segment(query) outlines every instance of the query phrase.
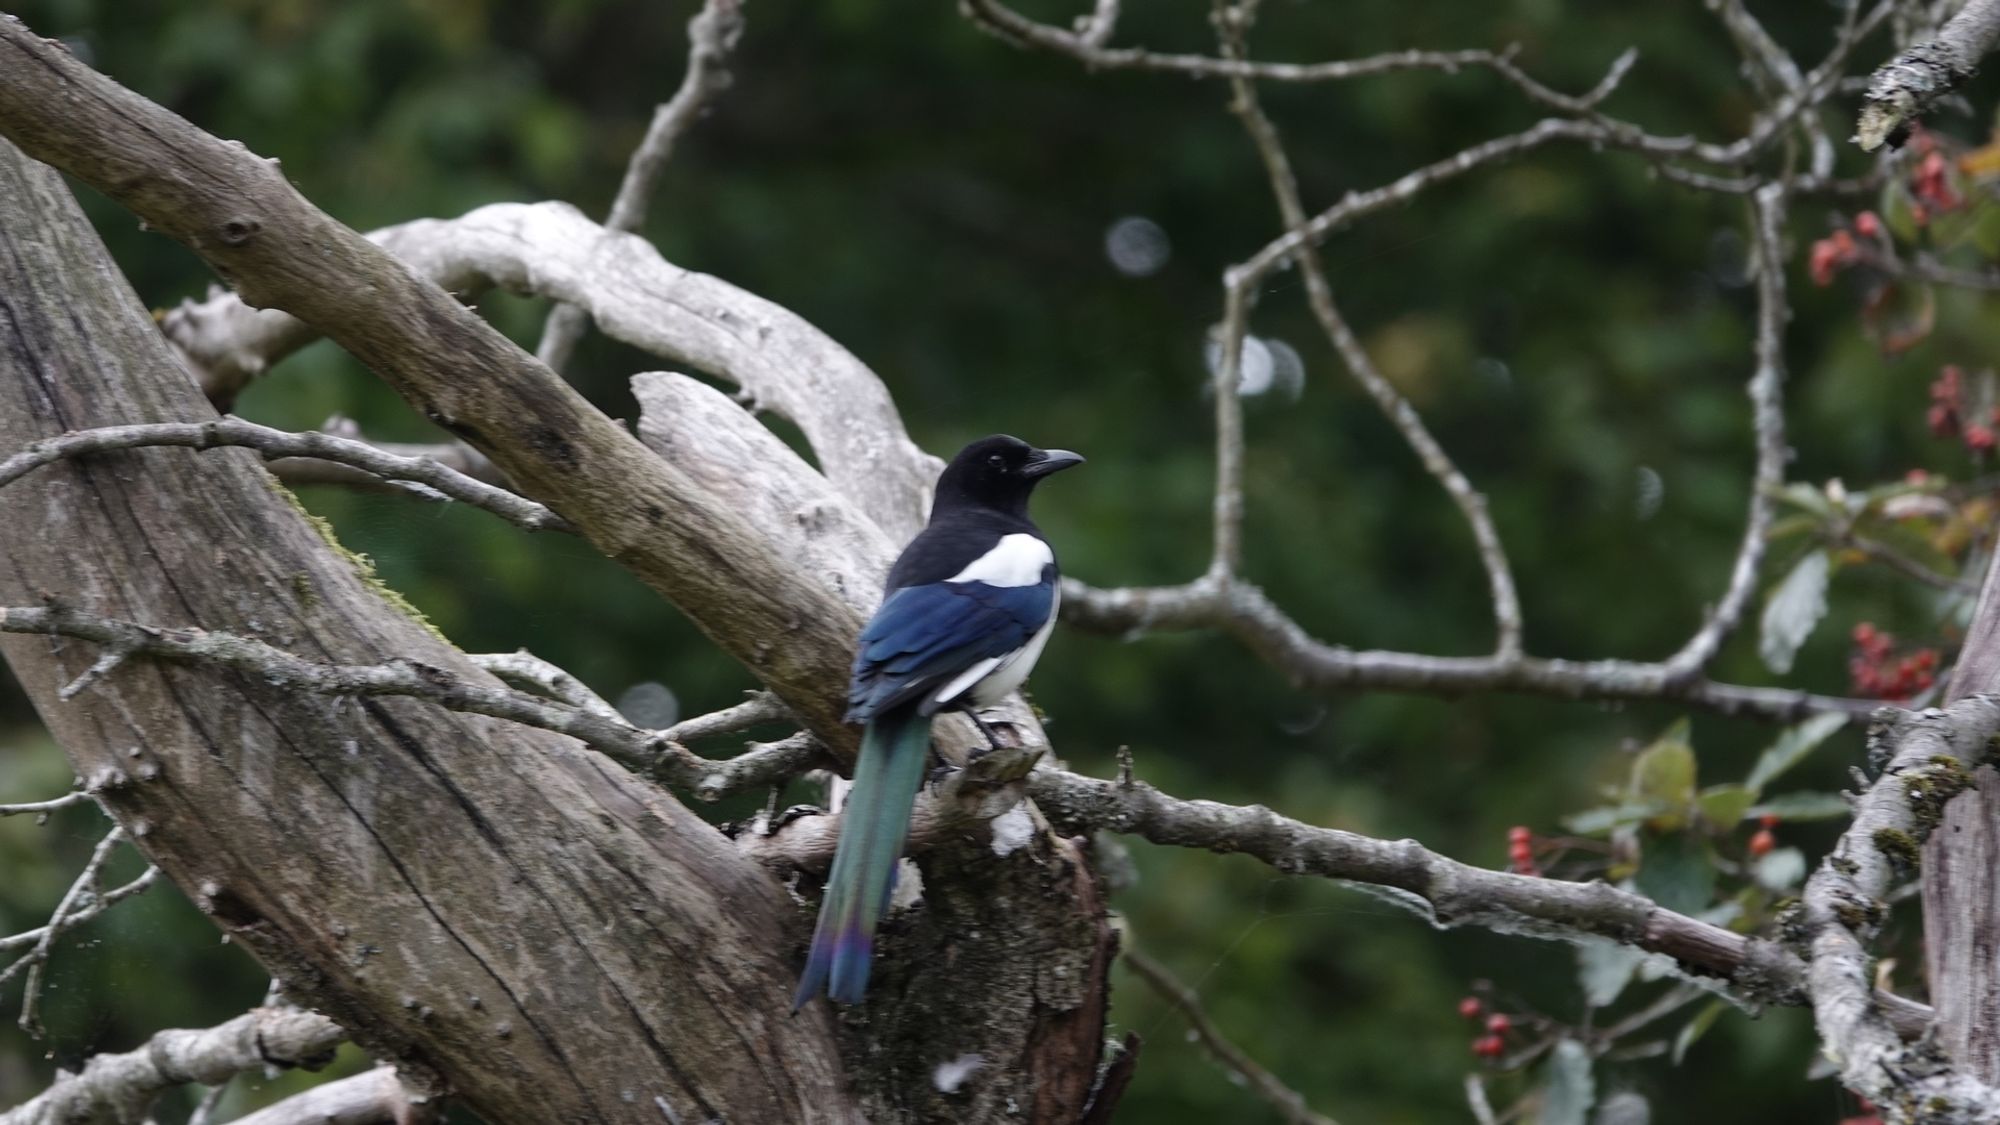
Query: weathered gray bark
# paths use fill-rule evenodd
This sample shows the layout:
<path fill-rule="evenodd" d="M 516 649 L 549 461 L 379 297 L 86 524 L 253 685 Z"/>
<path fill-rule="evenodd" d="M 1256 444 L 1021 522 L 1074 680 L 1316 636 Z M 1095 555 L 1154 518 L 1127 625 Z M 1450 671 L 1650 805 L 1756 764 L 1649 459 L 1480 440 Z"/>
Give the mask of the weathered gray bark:
<path fill-rule="evenodd" d="M 16 644 L 59 737 L 95 769 L 131 743 L 195 747 L 157 776 L 177 782 L 171 802 L 153 782 L 118 791 L 118 810 L 146 823 L 164 868 L 186 887 L 217 886 L 204 901 L 258 953 L 386 1054 L 435 1064 L 496 1121 L 659 1119 L 646 1082 L 665 1083 L 672 1107 L 740 1121 L 841 1119 L 857 1104 L 874 1120 L 1074 1119 L 1088 1102 L 1099 1060 L 1111 939 L 1095 884 L 1072 843 L 1043 833 L 1003 857 L 979 833 L 943 841 L 925 862 L 935 878 L 924 908 L 892 922 L 883 984 L 844 1034 L 845 1072 L 830 1057 L 824 1004 L 782 1019 L 802 918 L 770 878 L 678 806 L 559 740 L 397 701 L 332 706 L 229 680 L 226 692 L 137 660 L 98 691 L 175 684 L 184 703 L 127 707 L 108 731 L 63 712 L 52 693 L 96 654 Z M 477 446 L 514 482 L 667 596 L 771 687 L 831 749 L 849 750 L 855 735 L 838 721 L 852 639 L 879 580 L 879 548 L 834 583 L 791 551 L 803 512 L 746 508 L 738 495 L 763 464 L 716 466 L 699 442 L 650 451 L 434 285 L 306 203 L 269 165 L 130 94 L 0 15 L 0 133 L 95 185 L 207 258 L 251 300 L 282 307 L 356 352 L 415 406 Z M 112 578 L 70 584 L 54 556 L 144 540 L 121 523 L 74 523 L 32 545 L 33 581 L 0 592 L 29 600 L 44 589 L 134 620 L 230 628 L 323 660 L 372 662 L 400 654 L 471 676 L 460 654 L 382 606 L 336 554 L 305 565 L 318 540 L 266 488 L 249 452 L 201 453 L 200 469 L 250 474 L 218 496 L 199 488 L 196 453 L 158 450 L 89 459 L 1 490 L 102 487 L 98 465 L 171 466 L 175 475 L 137 506 L 158 554 L 148 598 L 121 601 Z M 213 417 L 159 342 L 107 265 L 93 261 L 94 293 L 116 292 L 127 338 L 103 361 L 89 301 L 38 297 L 32 306 L 67 363 L 116 373 L 142 358 L 150 396 L 54 417 L 44 408 L 0 440 L 17 443 L 70 426 Z M 505 1015 L 429 987 L 431 944 L 446 957 L 501 962 L 517 1009 Z M 955 1092 L 934 1088 L 934 1066 L 967 1053 L 987 1064 Z M 259 861 L 282 844 L 296 844 L 306 869 L 269 883 Z M 269 544 L 274 559 L 216 567 L 217 545 Z M 967 731 L 942 724 L 939 748 L 959 757 Z M 549 1057 L 536 1067 L 512 1058 L 525 1036 Z M 493 909 L 539 892 L 525 919 Z M 140 561 L 106 549 L 110 576 Z M 215 878 L 212 851 L 245 858 Z M 321 893 L 328 878 L 354 878 L 353 892 Z M 42 491 L 7 497 L 37 513 Z M 380 928 L 384 916 L 413 931 L 409 938 Z M 477 942 L 452 930 L 462 910 Z M 313 857 L 354 855 L 334 871 Z"/>
<path fill-rule="evenodd" d="M 293 694 L 246 678 L 134 659 L 67 703 L 57 693 L 101 654 L 74 642 L 11 635 L 0 646 L 50 728 L 143 849 L 236 940 L 374 1051 L 445 1079 L 491 1122 L 662 1121 L 658 1098 L 688 1120 L 856 1120 L 824 1009 L 788 1012 L 799 918 L 777 881 L 677 803 L 560 737 L 400 700 L 341 701 Z M 315 659 L 370 663 L 401 655 L 474 679 L 484 675 L 426 627 L 387 603 L 351 559 L 329 544 L 247 450 L 136 450 L 56 465 L 0 491 L 0 602 L 57 598 L 139 620 L 243 632 Z M 11 448 L 75 427 L 213 417 L 56 176 L 0 141 L 0 447 Z"/>
<path fill-rule="evenodd" d="M 1988 764 L 1974 770 L 1975 788 L 1949 803 L 1941 823 L 1925 844 L 1922 877 L 1927 972 L 1937 1016 L 1938 1042 L 1965 1074 L 1990 1084 L 2000 1084 L 2000 849 L 2000 775 Z M 2000 692 L 2000 553 L 1996 553 L 1946 694 L 1947 702 L 1971 695 Z M 1969 760 L 1991 756 L 1974 749 L 1961 749 Z"/>

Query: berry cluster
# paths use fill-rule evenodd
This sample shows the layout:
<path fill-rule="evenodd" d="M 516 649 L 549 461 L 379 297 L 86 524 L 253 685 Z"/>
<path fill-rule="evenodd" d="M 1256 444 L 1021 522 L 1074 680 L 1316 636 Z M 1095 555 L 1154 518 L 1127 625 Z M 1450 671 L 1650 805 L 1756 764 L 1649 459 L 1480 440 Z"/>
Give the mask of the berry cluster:
<path fill-rule="evenodd" d="M 1780 818 L 1773 814 L 1764 814 L 1759 821 L 1760 827 L 1751 837 L 1748 843 L 1749 854 L 1754 858 L 1761 858 L 1775 849 L 1776 839 L 1773 831 L 1780 822 Z"/>
<path fill-rule="evenodd" d="M 1532 833 L 1526 826 L 1517 825 L 1510 828 L 1508 833 L 1510 866 L 1514 872 L 1526 875 L 1538 875 L 1539 871 L 1535 863 Z"/>
<path fill-rule="evenodd" d="M 1814 242 L 1809 256 L 1809 273 L 1815 284 L 1823 287 L 1829 285 L 1843 268 L 1854 264 L 1860 257 L 1860 248 L 1852 234 L 1846 229 L 1837 229 L 1827 238 Z M 1872 213 L 1864 213 L 1862 217 L 1871 221 L 1871 226 L 1879 232 L 1879 222 Z"/>
<path fill-rule="evenodd" d="M 1483 1027 L 1486 1033 L 1471 1042 L 1470 1049 L 1475 1056 L 1490 1060 L 1498 1060 L 1506 1051 L 1506 1036 L 1513 1030 L 1513 1021 L 1507 1014 L 1498 1012 L 1487 1015 L 1485 1004 L 1477 996 L 1467 996 L 1458 1003 L 1458 1014 L 1469 1022 L 1484 1019 Z"/>
<path fill-rule="evenodd" d="M 1931 403 L 1927 412 L 1927 421 L 1933 434 L 1941 438 L 1960 436 L 1975 457 L 1984 457 L 1996 447 L 1996 431 L 2000 431 L 2000 406 L 1989 407 L 1980 422 L 1980 411 L 1968 398 L 1967 381 L 1961 368 L 1947 364 L 1930 386 Z"/>
<path fill-rule="evenodd" d="M 1921 155 L 1911 175 L 1910 188 L 1915 200 L 1912 205 L 1912 219 L 1919 226 L 1927 225 L 1933 214 L 1954 210 L 1963 205 L 1964 199 L 1955 190 L 1950 179 L 1947 160 L 1934 139 L 1927 133 L 1914 139 L 1913 147 Z"/>
<path fill-rule="evenodd" d="M 1878 629 L 1870 621 L 1855 625 L 1852 634 L 1854 650 L 1849 663 L 1851 681 L 1856 694 L 1896 701 L 1906 700 L 1933 686 L 1940 653 L 1934 648 L 1917 648 L 1898 658 L 1893 655 L 1894 635 Z"/>

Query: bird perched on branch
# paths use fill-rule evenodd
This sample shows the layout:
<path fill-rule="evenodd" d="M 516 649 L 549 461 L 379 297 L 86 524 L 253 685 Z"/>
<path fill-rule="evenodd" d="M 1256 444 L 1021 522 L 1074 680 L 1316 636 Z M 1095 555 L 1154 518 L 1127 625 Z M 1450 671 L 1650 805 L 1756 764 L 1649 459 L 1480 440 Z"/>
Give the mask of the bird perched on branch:
<path fill-rule="evenodd" d="M 1037 449 L 1013 437 L 995 435 L 972 443 L 953 458 L 940 477 L 929 524 L 905 549 L 889 571 L 884 601 L 861 635 L 851 679 L 847 720 L 866 724 L 835 854 L 795 1008 L 824 989 L 834 1001 L 851 1004 L 861 1001 L 868 977 L 876 928 L 888 905 L 917 790 L 926 772 L 932 717 L 942 709 L 963 709 L 985 730 L 975 710 L 1003 700 L 1026 679 L 1053 629 L 1059 596 L 1054 552 L 1027 515 L 1029 497 L 1040 479 L 1084 460 L 1069 451 Z"/>

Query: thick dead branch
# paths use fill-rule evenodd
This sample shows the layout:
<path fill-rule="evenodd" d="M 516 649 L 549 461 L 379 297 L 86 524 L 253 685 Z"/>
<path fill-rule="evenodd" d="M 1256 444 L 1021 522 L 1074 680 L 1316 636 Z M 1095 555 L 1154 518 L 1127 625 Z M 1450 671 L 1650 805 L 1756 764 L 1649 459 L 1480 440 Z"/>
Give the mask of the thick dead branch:
<path fill-rule="evenodd" d="M 669 101 L 658 106 L 642 142 L 632 156 L 604 226 L 609 231 L 636 232 L 643 224 L 656 179 L 671 156 L 678 139 L 700 117 L 711 101 L 729 86 L 731 78 L 725 64 L 743 30 L 743 0 L 707 0 L 688 24 L 689 52 L 683 82 Z M 536 355 L 556 372 L 565 368 L 585 327 L 586 313 L 572 305 L 561 304 L 550 313 Z"/>
<path fill-rule="evenodd" d="M 339 1026 L 324 1016 L 294 1008 L 260 1008 L 223 1024 L 205 1030 L 172 1030 L 158 1033 L 142 1047 L 128 1053 L 99 1055 L 91 1059 L 80 1073 L 59 1079 L 49 1090 L 12 1110 L 0 1113 L 0 1125 L 59 1125 L 87 1121 L 139 1122 L 147 1119 L 147 1109 L 163 1092 L 186 1083 L 221 1084 L 239 1073 L 269 1066 L 318 1068 L 331 1060 L 335 1048 L 347 1038 Z"/>
<path fill-rule="evenodd" d="M 2000 1120 L 2000 1091 L 1968 1074 L 1964 1060 L 1950 1060 L 1930 1038 L 1915 1044 L 1903 1043 L 1872 985 L 1874 961 L 1867 947 L 1887 918 L 1886 898 L 1895 880 L 1909 876 L 1923 854 L 1923 843 L 1944 818 L 1945 806 L 1971 786 L 1971 771 L 1991 757 L 1990 741 L 2000 732 L 2000 699 L 1976 695 L 1944 709 L 1913 714 L 1888 711 L 1873 738 L 1888 750 L 1887 766 L 1858 802 L 1853 822 L 1807 882 L 1802 898 L 1802 922 L 1812 958 L 1808 989 L 1826 1055 L 1838 1065 L 1844 1086 L 1873 1100 L 1891 1123 L 1921 1122 L 1925 1125 L 1969 1125 Z M 1941 1005 L 1963 1005 L 1971 998 L 1947 998 L 1962 987 L 1947 976 L 1939 987 Z"/>
<path fill-rule="evenodd" d="M 368 237 L 428 280 L 466 297 L 496 287 L 550 298 L 586 310 L 600 331 L 619 341 L 733 382 L 753 409 L 771 411 L 800 426 L 828 479 L 890 538 L 900 543 L 916 533 L 927 514 L 929 489 L 942 464 L 912 444 L 883 384 L 861 361 L 794 313 L 718 279 L 674 266 L 639 236 L 607 231 L 566 203 L 494 204 L 453 220 L 418 220 L 374 232 Z M 166 314 L 161 327 L 212 395 L 241 384 L 320 335 L 313 327 L 283 314 L 254 310 L 235 294 L 217 293 L 202 303 L 186 303 Z"/>
<path fill-rule="evenodd" d="M 424 1089 L 456 1088 L 493 1125 L 568 1120 L 654 1122 L 658 1096 L 685 1113 L 760 1120 L 861 1120 L 824 1011 L 766 1022 L 745 1041 L 746 1013 L 783 1011 L 790 991 L 796 907 L 779 883 L 671 797 L 556 734 L 387 696 L 339 699 L 274 686 L 258 675 L 133 655 L 66 702 L 60 692 L 103 653 L 73 639 L 0 633 L 0 650 L 75 768 L 143 850 L 228 937 Z M 470 683 L 496 686 L 432 631 L 394 605 L 279 492 L 251 451 L 139 448 L 60 462 L 0 489 L 0 523 L 23 533 L 0 536 L 0 604 L 40 605 L 49 593 L 130 619 L 239 633 L 330 666 L 371 666 L 401 655 Z M 214 418 L 56 174 L 0 143 L 0 294 L 0 447 L 9 451 L 77 429 Z M 109 112 L 141 139 L 104 148 L 118 160 L 167 147 L 190 130 L 135 98 L 107 110 L 99 84 L 53 46 L 31 40 L 36 80 L 55 82 L 59 134 Z M 349 285 L 401 285 L 409 316 L 428 306 L 413 287 L 344 257 L 342 233 L 319 225 L 300 267 L 322 275 L 319 300 L 345 307 Z M 505 367 L 448 313 L 429 324 L 437 378 L 482 398 Z M 289 186 L 241 194 L 165 155 L 164 172 L 123 164 L 122 190 L 145 195 L 211 189 L 223 215 L 251 213 L 245 199 L 292 207 Z M 593 477 L 582 464 L 567 489 L 600 487 L 597 510 L 629 500 L 630 479 Z M 16 127 L 21 66 L 0 64 L 0 133 Z M 267 165 L 196 134 L 191 151 Z M 18 22 L 0 18 L 0 59 L 15 56 Z M 526 410 L 501 430 L 534 429 Z M 279 211 L 256 211 L 272 234 Z"/>
<path fill-rule="evenodd" d="M 2000 0 L 1969 0 L 1938 32 L 1935 38 L 1910 46 L 1875 71 L 1870 80 L 1853 141 L 1865 151 L 1872 151 L 1887 141 L 1895 148 L 1912 121 L 1974 74 L 1979 63 L 2000 38 Z"/>
<path fill-rule="evenodd" d="M 106 79 L 10 17 L 0 17 L 0 132 L 37 158 L 73 173 L 203 256 L 251 304 L 284 307 L 344 345 L 426 416 L 479 449 L 515 484 L 570 522 L 591 543 L 670 599 L 723 648 L 783 697 L 805 725 L 838 754 L 851 753 L 855 735 L 841 723 L 847 657 L 861 621 L 729 509 L 695 486 L 686 467 L 661 458 L 464 306 L 399 260 L 310 205 L 272 164 L 206 133 Z M 917 464 L 881 384 L 849 370 L 842 391 L 864 382 L 871 399 L 840 413 L 846 427 L 821 447 L 830 471 L 861 476 L 877 497 L 889 477 L 906 524 L 915 524 L 919 491 L 891 470 Z M 772 305 L 762 325 L 685 312 L 715 305 L 695 291 L 721 284 L 676 273 L 652 255 L 650 265 L 683 305 L 679 325 L 696 327 L 714 355 L 750 355 L 784 375 L 770 389 L 783 395 L 793 382 L 826 386 L 835 376 L 794 366 L 801 337 L 771 330 L 803 323 Z M 615 263 L 598 255 L 604 244 L 646 248 L 635 236 L 607 235 L 565 207 L 567 217 L 602 238 L 570 238 L 572 269 L 600 275 Z M 846 354 L 813 332 L 815 362 Z M 844 459 L 825 456 L 827 447 L 856 453 Z M 646 292 L 619 278 L 619 292 Z"/>
<path fill-rule="evenodd" d="M 384 1066 L 343 1079 L 325 1083 L 259 1111 L 235 1119 L 228 1125 L 423 1125 L 438 1118 L 442 1099 L 428 1098 L 415 1102 L 393 1068 Z"/>

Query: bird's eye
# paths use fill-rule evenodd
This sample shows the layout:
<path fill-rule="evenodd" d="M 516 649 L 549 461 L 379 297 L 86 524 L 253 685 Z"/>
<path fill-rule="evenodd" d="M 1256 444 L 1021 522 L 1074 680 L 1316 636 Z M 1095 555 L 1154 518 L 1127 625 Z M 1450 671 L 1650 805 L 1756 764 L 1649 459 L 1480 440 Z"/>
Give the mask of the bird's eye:
<path fill-rule="evenodd" d="M 996 453 L 991 455 L 987 459 L 987 463 L 989 467 L 997 471 L 1004 471 L 1007 466 L 1006 459 L 1000 454 Z"/>

